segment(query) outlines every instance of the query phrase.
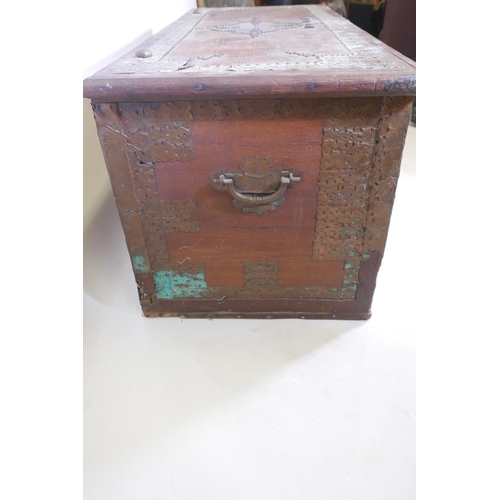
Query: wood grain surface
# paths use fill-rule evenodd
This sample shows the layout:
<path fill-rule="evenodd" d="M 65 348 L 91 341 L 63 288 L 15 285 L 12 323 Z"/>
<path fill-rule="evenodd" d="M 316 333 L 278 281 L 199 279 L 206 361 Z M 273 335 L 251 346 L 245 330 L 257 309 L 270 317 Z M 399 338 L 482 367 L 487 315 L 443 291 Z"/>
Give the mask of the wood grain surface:
<path fill-rule="evenodd" d="M 386 95 L 415 95 L 415 63 L 358 28 L 326 6 L 318 5 L 299 5 L 297 6 L 197 9 L 191 11 L 123 57 L 84 81 L 84 96 L 101 102 L 150 102 L 177 99 L 194 99 L 272 97 L 300 97 Z"/>

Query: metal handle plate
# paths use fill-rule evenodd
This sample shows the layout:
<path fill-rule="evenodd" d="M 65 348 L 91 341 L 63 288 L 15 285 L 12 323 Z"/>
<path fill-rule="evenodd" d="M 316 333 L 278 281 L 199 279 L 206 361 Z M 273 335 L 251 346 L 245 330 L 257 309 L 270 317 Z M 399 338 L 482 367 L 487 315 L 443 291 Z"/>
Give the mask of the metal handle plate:
<path fill-rule="evenodd" d="M 222 174 L 212 180 L 215 183 L 226 187 L 229 192 L 234 199 L 244 204 L 253 206 L 258 205 L 266 205 L 280 199 L 284 194 L 288 187 L 292 187 L 301 182 L 302 178 L 284 169 L 281 173 L 280 184 L 277 190 L 269 194 L 258 194 L 239 192 L 235 186 L 233 177 L 230 173 Z"/>
<path fill-rule="evenodd" d="M 252 212 L 261 215 L 267 211 L 273 211 L 285 201 L 283 197 L 287 189 L 295 186 L 303 181 L 303 171 L 293 167 L 285 167 L 273 168 L 273 162 L 265 157 L 255 156 L 246 157 L 240 164 L 238 171 L 223 170 L 215 173 L 209 177 L 210 186 L 217 191 L 227 191 L 233 197 L 233 205 L 245 212 Z"/>

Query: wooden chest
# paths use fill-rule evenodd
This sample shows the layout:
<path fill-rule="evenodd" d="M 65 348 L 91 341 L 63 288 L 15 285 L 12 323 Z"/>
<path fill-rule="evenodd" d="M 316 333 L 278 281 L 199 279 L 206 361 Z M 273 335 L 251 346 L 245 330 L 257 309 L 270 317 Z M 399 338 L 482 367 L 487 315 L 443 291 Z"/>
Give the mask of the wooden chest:
<path fill-rule="evenodd" d="M 283 317 L 369 319 L 376 278 L 384 250 L 415 87 L 415 63 L 360 30 L 325 6 L 304 5 L 289 7 L 194 9 L 147 41 L 143 45 L 84 81 L 84 97 L 91 98 L 99 136 L 126 238 L 145 316 L 225 317 Z"/>

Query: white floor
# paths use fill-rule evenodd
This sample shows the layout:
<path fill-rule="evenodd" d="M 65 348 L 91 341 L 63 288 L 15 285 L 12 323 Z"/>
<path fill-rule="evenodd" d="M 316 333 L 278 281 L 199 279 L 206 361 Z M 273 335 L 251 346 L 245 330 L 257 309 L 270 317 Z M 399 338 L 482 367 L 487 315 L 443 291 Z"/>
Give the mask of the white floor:
<path fill-rule="evenodd" d="M 84 500 L 413 500 L 415 496 L 415 350 L 416 208 L 415 153 L 416 128 L 410 125 L 389 237 L 369 321 L 145 319 L 141 316 L 136 289 L 116 209 L 110 191 L 86 229 L 84 252 Z"/>

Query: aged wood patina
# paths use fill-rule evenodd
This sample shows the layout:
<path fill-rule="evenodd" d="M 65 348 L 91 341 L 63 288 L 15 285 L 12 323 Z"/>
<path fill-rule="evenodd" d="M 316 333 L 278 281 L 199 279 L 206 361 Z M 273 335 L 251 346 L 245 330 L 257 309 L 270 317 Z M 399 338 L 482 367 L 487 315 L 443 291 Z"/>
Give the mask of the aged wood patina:
<path fill-rule="evenodd" d="M 139 47 L 84 82 L 84 96 L 91 98 L 100 138 L 137 281 L 142 308 L 146 316 L 227 317 L 288 317 L 368 319 L 377 275 L 384 250 L 415 87 L 415 64 L 360 30 L 325 6 L 195 9 Z"/>

